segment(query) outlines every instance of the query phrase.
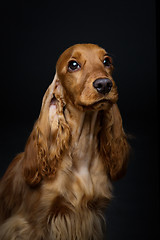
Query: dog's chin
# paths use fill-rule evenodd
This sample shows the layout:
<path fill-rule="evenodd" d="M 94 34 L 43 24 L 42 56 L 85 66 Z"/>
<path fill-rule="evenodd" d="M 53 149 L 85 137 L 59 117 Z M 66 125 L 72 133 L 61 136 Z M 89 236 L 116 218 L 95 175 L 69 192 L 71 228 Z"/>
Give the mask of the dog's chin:
<path fill-rule="evenodd" d="M 87 104 L 83 103 L 84 104 L 79 104 L 79 105 L 83 110 L 84 111 L 96 111 L 105 110 L 109 110 L 113 104 L 113 102 L 107 99 L 107 100 L 105 99 L 104 99 L 91 103 Z"/>

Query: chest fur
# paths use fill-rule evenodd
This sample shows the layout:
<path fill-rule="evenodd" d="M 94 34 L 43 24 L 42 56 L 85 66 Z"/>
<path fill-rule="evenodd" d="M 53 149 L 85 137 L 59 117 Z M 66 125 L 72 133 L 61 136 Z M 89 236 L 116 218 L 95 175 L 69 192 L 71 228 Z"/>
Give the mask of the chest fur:
<path fill-rule="evenodd" d="M 79 164 L 78 167 L 72 164 L 74 160 L 70 155 L 66 155 L 64 160 L 58 173 L 54 185 L 48 185 L 48 194 L 43 194 L 43 196 L 47 196 L 47 199 L 49 199 L 49 194 L 52 200 L 48 217 L 48 222 L 51 234 L 58 239 L 64 240 L 69 239 L 79 239 L 89 240 L 87 239 L 101 240 L 103 235 L 103 211 L 111 197 L 111 184 L 104 171 L 103 165 L 101 160 L 98 154 L 93 155 L 90 163 L 85 163 L 89 159 L 84 159 L 84 164 Z M 91 166 L 88 168 L 88 164 Z M 46 186 L 44 190 L 47 190 Z M 45 201 L 43 198 L 43 202 Z"/>
<path fill-rule="evenodd" d="M 81 113 L 78 119 L 75 119 L 76 113 L 74 118 L 66 113 L 66 118 L 69 124 L 71 133 L 71 138 L 70 145 L 68 150 L 63 157 L 60 168 L 57 173 L 56 180 L 55 178 L 54 184 L 49 187 L 53 188 L 51 192 L 55 192 L 58 197 L 62 195 L 66 202 L 70 202 L 75 208 L 82 205 L 85 198 L 85 202 L 91 201 L 97 199 L 111 199 L 111 184 L 108 178 L 104 168 L 103 161 L 99 153 L 98 148 L 98 133 L 100 129 L 100 117 L 97 112 L 92 112 L 88 113 Z"/>
<path fill-rule="evenodd" d="M 49 182 L 44 188 L 47 192 L 42 196 L 50 196 L 49 200 L 53 202 L 52 206 L 54 206 L 54 199 L 61 199 L 61 203 L 65 203 L 71 205 L 75 210 L 84 205 L 86 207 L 88 203 L 99 201 L 100 199 L 107 200 L 111 199 L 112 193 L 111 195 L 112 189 L 111 183 L 106 174 L 103 165 L 101 158 L 95 153 L 88 162 L 88 158 L 83 157 L 83 162 L 77 163 L 79 159 L 76 159 L 76 163 L 74 165 L 74 159 L 71 155 L 66 155 L 63 160 L 61 167 L 53 184 Z"/>

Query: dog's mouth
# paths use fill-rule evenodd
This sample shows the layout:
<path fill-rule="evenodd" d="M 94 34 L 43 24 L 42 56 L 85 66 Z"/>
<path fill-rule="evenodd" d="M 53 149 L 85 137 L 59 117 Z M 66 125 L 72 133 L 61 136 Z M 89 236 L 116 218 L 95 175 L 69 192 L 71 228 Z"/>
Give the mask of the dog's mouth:
<path fill-rule="evenodd" d="M 113 86 L 111 90 L 108 93 L 104 94 L 97 93 L 93 92 L 89 92 L 88 96 L 86 91 L 83 95 L 82 94 L 78 102 L 76 102 L 76 105 L 78 105 L 83 108 L 84 112 L 86 110 L 103 110 L 107 109 L 112 105 L 117 102 L 118 98 L 118 94 L 116 86 Z"/>
<path fill-rule="evenodd" d="M 109 103 L 107 102 L 111 102 L 110 101 L 106 99 L 102 99 L 102 100 L 97 101 L 92 104 L 89 105 L 94 107 L 95 106 L 101 105 L 99 106 L 104 106 L 104 105 Z"/>
<path fill-rule="evenodd" d="M 102 110 L 107 108 L 112 105 L 112 102 L 108 99 L 103 99 L 99 100 L 95 102 L 90 104 L 85 104 L 87 105 L 83 104 L 80 104 L 81 108 L 82 106 L 84 110 Z"/>

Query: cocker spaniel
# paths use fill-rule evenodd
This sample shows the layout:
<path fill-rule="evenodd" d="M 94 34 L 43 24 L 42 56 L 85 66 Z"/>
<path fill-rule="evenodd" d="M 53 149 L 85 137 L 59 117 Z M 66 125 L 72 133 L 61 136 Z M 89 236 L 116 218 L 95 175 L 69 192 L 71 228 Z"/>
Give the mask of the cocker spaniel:
<path fill-rule="evenodd" d="M 129 145 L 127 141 L 126 135 L 123 129 L 121 116 L 116 102 L 118 98 L 117 88 L 111 74 L 113 69 L 112 60 L 105 50 L 94 44 L 77 44 L 64 51 L 58 60 L 56 67 L 56 74 L 51 84 L 44 95 L 41 109 L 39 117 L 35 124 L 26 144 L 24 152 L 17 155 L 10 165 L 3 177 L 0 183 L 0 240 L 103 240 L 103 235 L 105 222 L 103 212 L 112 196 L 112 186 L 111 181 L 116 180 L 123 176 L 126 170 L 129 153 Z"/>

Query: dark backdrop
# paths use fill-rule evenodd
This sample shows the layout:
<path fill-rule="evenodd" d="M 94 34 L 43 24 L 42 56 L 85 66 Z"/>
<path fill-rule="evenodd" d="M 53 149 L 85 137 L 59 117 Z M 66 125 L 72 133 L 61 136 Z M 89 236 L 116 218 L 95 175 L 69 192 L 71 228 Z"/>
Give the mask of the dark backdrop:
<path fill-rule="evenodd" d="M 0 167 L 1 177 L 8 165 L 16 154 L 24 149 L 25 143 L 39 114 L 43 94 L 52 80 L 55 72 L 55 65 L 60 53 L 68 47 L 76 43 L 95 43 L 105 48 L 113 57 L 115 67 L 114 78 L 119 88 L 119 99 L 118 103 L 123 117 L 124 129 L 135 137 L 131 141 L 133 151 L 127 174 L 123 179 L 114 184 L 114 198 L 106 212 L 108 240 L 128 240 L 155 239 L 158 231 L 158 178 L 157 133 L 156 68 L 156 8 L 154 0 L 121 0 L 84 2 L 80 1 L 60 1 L 56 3 L 52 1 L 28 1 L 22 0 L 20 1 L 5 1 L 2 10 L 3 17 L 1 31 L 1 61 L 1 95 L 0 105 L 1 119 L 0 132 L 1 136 Z"/>

